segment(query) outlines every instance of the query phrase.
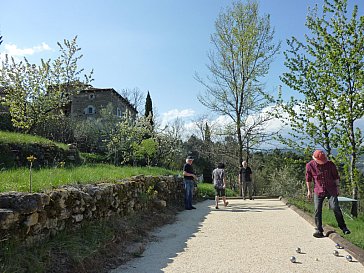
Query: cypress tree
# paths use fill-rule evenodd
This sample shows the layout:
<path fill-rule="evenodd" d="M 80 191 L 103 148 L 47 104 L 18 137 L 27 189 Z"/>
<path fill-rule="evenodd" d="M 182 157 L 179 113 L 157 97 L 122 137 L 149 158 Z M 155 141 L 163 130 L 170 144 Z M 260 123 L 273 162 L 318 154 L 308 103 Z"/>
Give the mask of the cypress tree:
<path fill-rule="evenodd" d="M 153 127 L 154 122 L 153 121 L 153 112 L 152 99 L 151 99 L 149 91 L 148 90 L 147 98 L 146 96 L 145 111 L 145 117 L 150 117 L 150 122 Z"/>

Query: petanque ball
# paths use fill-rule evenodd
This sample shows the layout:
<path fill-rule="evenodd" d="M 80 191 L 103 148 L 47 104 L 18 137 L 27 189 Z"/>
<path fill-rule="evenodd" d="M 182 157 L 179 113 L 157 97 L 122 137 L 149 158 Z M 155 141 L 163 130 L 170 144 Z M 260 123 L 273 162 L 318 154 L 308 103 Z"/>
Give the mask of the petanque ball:
<path fill-rule="evenodd" d="M 346 258 L 347 261 L 352 262 L 352 256 L 351 255 L 347 255 Z"/>
<path fill-rule="evenodd" d="M 291 262 L 294 263 L 296 262 L 296 258 L 293 256 L 291 256 L 290 259 Z"/>
<path fill-rule="evenodd" d="M 301 253 L 301 249 L 299 247 L 297 248 L 296 249 L 296 253 Z"/>
<path fill-rule="evenodd" d="M 339 256 L 339 252 L 336 250 L 333 251 L 334 256 Z"/>
<path fill-rule="evenodd" d="M 337 243 L 335 246 L 337 249 L 342 249 L 342 246 L 341 245 Z"/>

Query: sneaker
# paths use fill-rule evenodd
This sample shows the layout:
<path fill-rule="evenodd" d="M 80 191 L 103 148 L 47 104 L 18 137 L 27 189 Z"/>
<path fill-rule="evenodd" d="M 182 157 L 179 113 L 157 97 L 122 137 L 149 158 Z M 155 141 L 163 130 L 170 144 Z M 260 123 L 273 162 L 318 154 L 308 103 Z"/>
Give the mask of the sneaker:
<path fill-rule="evenodd" d="M 196 207 L 192 206 L 191 209 L 196 209 Z"/>
<path fill-rule="evenodd" d="M 218 205 L 217 207 L 216 205 L 215 209 L 219 209 Z"/>
<path fill-rule="evenodd" d="M 320 230 L 316 230 L 313 234 L 314 237 L 317 238 L 323 238 L 324 236 L 323 232 L 319 231 Z"/>
<path fill-rule="evenodd" d="M 229 202 L 227 202 L 223 205 L 226 207 L 228 206 Z"/>
<path fill-rule="evenodd" d="M 344 235 L 347 235 L 351 233 L 351 231 L 347 228 L 345 228 L 341 231 L 343 231 Z"/>

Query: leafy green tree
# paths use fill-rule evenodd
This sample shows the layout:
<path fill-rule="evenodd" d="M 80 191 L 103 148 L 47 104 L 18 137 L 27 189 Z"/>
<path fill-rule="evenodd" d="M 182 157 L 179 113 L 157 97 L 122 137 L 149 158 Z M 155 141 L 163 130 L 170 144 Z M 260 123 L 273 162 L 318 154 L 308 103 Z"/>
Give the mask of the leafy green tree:
<path fill-rule="evenodd" d="M 137 162 L 138 156 L 136 156 L 137 147 L 145 140 L 145 135 L 149 135 L 152 136 L 152 129 L 151 125 L 148 120 L 144 117 L 140 117 L 134 122 L 125 117 L 117 125 L 114 132 L 112 132 L 110 140 L 107 144 L 109 158 L 112 159 L 115 165 L 124 164 L 131 164 L 135 165 Z"/>
<path fill-rule="evenodd" d="M 150 167 L 153 158 L 156 155 L 158 143 L 152 138 L 147 138 L 149 139 L 143 139 L 140 143 L 134 142 L 132 145 L 136 159 L 146 159 L 148 167 L 149 165 Z"/>
<path fill-rule="evenodd" d="M 184 122 L 178 118 L 170 122 L 161 130 L 155 133 L 155 139 L 158 144 L 157 151 L 155 158 L 157 165 L 172 169 L 180 169 L 181 165 L 184 161 L 185 155 L 182 145 L 183 144 L 182 137 L 183 132 L 184 128 Z"/>
<path fill-rule="evenodd" d="M 5 97 L 5 106 L 8 106 L 14 126 L 21 129 L 26 132 L 32 132 L 36 125 L 45 121 L 52 115 L 58 115 L 62 114 L 62 108 L 69 103 L 72 95 L 87 86 L 92 80 L 92 70 L 89 75 L 84 75 L 83 81 L 81 78 L 83 70 L 78 68 L 78 62 L 83 56 L 79 53 L 81 49 L 77 46 L 77 36 L 70 41 L 64 40 L 63 45 L 58 43 L 60 56 L 53 61 L 41 59 L 40 65 L 30 63 L 25 57 L 23 61 L 18 63 L 7 55 L 2 62 L 2 68 L 0 71 L 0 86 L 4 89 Z"/>
<path fill-rule="evenodd" d="M 305 44 L 294 38 L 289 42 L 291 48 L 286 55 L 289 72 L 283 75 L 282 80 L 289 86 L 304 95 L 304 99 L 300 101 L 292 100 L 286 110 L 290 117 L 293 127 L 309 136 L 314 145 L 320 144 L 330 155 L 333 146 L 337 147 L 339 152 L 337 159 L 345 164 L 345 168 L 354 200 L 358 198 L 359 174 L 357 167 L 357 160 L 362 151 L 363 139 L 361 130 L 355 126 L 356 122 L 364 116 L 364 97 L 363 93 L 364 75 L 364 16 L 358 17 L 358 8 L 356 4 L 349 19 L 346 0 L 325 0 L 322 17 L 317 15 L 317 7 L 308 15 L 306 24 L 311 32 L 311 36 L 306 36 Z M 354 201 L 351 214 L 357 215 L 357 205 Z M 298 107 L 300 111 L 294 112 L 294 107 Z"/>
<path fill-rule="evenodd" d="M 210 52 L 209 57 L 210 64 L 207 67 L 211 75 L 205 81 L 196 74 L 196 78 L 206 89 L 205 93 L 198 97 L 199 101 L 206 107 L 212 111 L 230 117 L 235 127 L 234 133 L 237 137 L 239 148 L 238 160 L 239 165 L 243 158 L 243 149 L 246 142 L 246 136 L 255 129 L 263 126 L 271 117 L 268 112 L 266 115 L 255 115 L 256 119 L 251 123 L 248 117 L 252 118 L 254 114 L 258 113 L 270 103 L 271 99 L 260 82 L 261 78 L 267 74 L 273 58 L 278 52 L 280 47 L 280 42 L 276 46 L 273 41 L 275 32 L 270 25 L 270 15 L 260 17 L 258 10 L 258 3 L 254 1 L 249 1 L 245 4 L 240 2 L 233 3 L 232 7 L 221 13 L 215 23 L 216 32 L 210 37 L 215 50 Z"/>

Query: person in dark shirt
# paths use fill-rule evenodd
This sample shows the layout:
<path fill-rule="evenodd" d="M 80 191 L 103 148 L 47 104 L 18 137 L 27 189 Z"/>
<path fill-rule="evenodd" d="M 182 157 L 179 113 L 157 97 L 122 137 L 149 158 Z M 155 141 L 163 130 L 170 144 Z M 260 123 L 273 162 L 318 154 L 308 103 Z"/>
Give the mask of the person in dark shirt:
<path fill-rule="evenodd" d="M 245 200 L 248 195 L 250 200 L 254 199 L 253 198 L 252 193 L 253 193 L 252 180 L 252 171 L 247 162 L 243 160 L 242 164 L 242 168 L 240 169 L 239 176 L 239 184 L 240 186 L 243 199 Z"/>
<path fill-rule="evenodd" d="M 307 196 L 310 200 L 312 197 L 312 180 L 314 183 L 314 195 L 315 219 L 316 228 L 313 236 L 317 238 L 323 237 L 322 216 L 322 208 L 324 199 L 328 198 L 330 207 L 334 212 L 339 228 L 341 228 L 344 234 L 351 234 L 350 230 L 346 226 L 339 204 L 337 196 L 339 195 L 339 175 L 335 164 L 331 161 L 327 160 L 326 154 L 321 150 L 316 150 L 313 154 L 313 160 L 312 160 L 306 164 L 306 174 Z"/>
<path fill-rule="evenodd" d="M 185 203 L 185 209 L 188 210 L 197 209 L 192 205 L 192 201 L 194 186 L 194 179 L 198 179 L 194 173 L 192 165 L 193 161 L 193 157 L 189 156 L 188 156 L 186 160 L 186 165 L 185 163 L 183 167 L 184 185 L 185 195 L 184 199 Z"/>

